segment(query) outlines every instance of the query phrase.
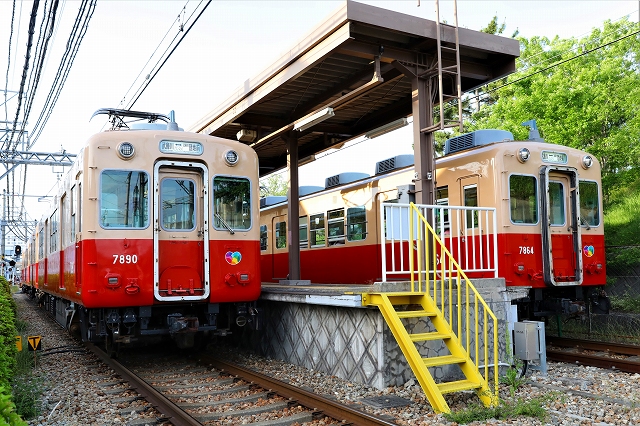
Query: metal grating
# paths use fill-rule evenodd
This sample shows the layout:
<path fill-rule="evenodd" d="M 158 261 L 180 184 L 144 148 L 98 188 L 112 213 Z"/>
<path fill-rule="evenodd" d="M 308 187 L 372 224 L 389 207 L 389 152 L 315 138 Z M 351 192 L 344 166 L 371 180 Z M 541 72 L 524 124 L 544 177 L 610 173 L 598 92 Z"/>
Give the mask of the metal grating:
<path fill-rule="evenodd" d="M 470 148 L 474 146 L 474 133 L 469 133 L 452 138 L 447 141 L 447 145 L 448 149 L 446 150 L 445 154 L 447 154 L 464 150 Z"/>
<path fill-rule="evenodd" d="M 394 157 L 389 159 L 381 161 L 377 163 L 376 172 L 376 174 L 381 174 L 395 169 L 396 167 L 396 157 Z"/>

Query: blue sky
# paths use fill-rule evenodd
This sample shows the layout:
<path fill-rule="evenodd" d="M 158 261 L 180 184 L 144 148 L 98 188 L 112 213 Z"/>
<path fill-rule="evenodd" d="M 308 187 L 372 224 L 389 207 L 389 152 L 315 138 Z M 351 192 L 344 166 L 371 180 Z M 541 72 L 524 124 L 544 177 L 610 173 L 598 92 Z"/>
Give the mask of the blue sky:
<path fill-rule="evenodd" d="M 233 91 L 272 63 L 340 5 L 338 1 L 291 1 L 213 1 L 133 109 L 166 113 L 174 109 L 180 127 L 188 128 L 230 96 Z M 97 118 L 89 122 L 92 113 L 99 108 L 116 107 L 140 72 L 146 76 L 145 64 L 185 4 L 185 1 L 102 1 L 98 3 L 87 33 L 55 110 L 33 150 L 53 152 L 63 147 L 69 152 L 76 152 L 90 135 L 101 130 L 105 120 Z M 633 22 L 638 22 L 638 1 L 595 0 L 567 1 L 513 0 L 503 1 L 458 0 L 459 26 L 477 30 L 486 25 L 495 14 L 508 26 L 504 34 L 508 36 L 517 28 L 524 37 L 543 36 L 580 37 L 601 26 L 605 19 L 617 20 L 628 14 Z M 363 143 L 301 168 L 301 185 L 323 185 L 325 175 L 348 171 L 373 172 L 376 161 L 398 154 L 411 152 L 412 139 L 409 126 L 401 131 Z M 79 1 L 61 1 L 61 20 L 42 79 L 31 120 L 35 121 L 55 73 L 79 5 Z M 31 1 L 18 0 L 8 79 L 10 90 L 17 90 L 22 71 Z M 435 19 L 433 0 L 421 0 L 421 6 L 417 8 L 417 0 L 399 1 L 362 1 L 369 4 L 429 19 Z M 27 194 L 44 195 L 54 184 L 55 177 L 47 166 L 30 166 L 27 182 Z M 0 74 L 4 81 L 7 68 L 9 30 L 12 2 L 0 1 Z M 452 1 L 440 1 L 441 19 L 453 23 Z M 32 217 L 39 218 L 44 205 L 28 199 L 28 211 Z M 186 6 L 187 17 L 199 2 L 191 1 Z M 8 106 L 10 120 L 15 114 L 11 101 Z M 4 107 L 0 112 L 4 121 Z"/>

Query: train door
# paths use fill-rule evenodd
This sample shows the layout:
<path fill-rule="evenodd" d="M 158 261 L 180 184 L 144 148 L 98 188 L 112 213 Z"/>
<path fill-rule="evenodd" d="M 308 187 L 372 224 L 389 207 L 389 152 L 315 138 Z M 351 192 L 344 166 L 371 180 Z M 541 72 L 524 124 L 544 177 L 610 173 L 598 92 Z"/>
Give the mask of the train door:
<path fill-rule="evenodd" d="M 479 185 L 479 180 L 477 175 L 460 178 L 462 206 L 472 208 L 464 211 L 463 216 L 459 218 L 459 230 L 455 233 L 459 234 L 460 242 L 457 246 L 460 251 L 457 255 L 461 266 L 465 269 L 472 269 L 476 263 L 475 257 L 480 254 L 475 250 L 478 246 L 476 239 L 480 238 L 477 231 L 478 223 L 478 211 L 473 209 L 478 207 L 479 195 L 478 191 Z M 457 249 L 458 248 L 454 248 L 454 256 Z"/>
<path fill-rule="evenodd" d="M 157 300 L 163 301 L 186 300 L 202 300 L 208 298 L 210 290 L 209 269 L 209 221 L 208 172 L 205 166 L 192 163 L 168 161 L 158 161 L 154 169 L 154 294 Z"/>
<path fill-rule="evenodd" d="M 580 285 L 582 281 L 581 228 L 578 222 L 579 212 L 578 178 L 576 169 L 568 167 L 552 166 L 543 166 L 540 171 L 541 199 L 541 225 L 543 268 L 544 281 L 547 285 L 554 286 Z"/>
<path fill-rule="evenodd" d="M 287 215 L 280 216 L 276 216 L 272 218 L 271 229 L 272 234 L 271 239 L 272 242 L 271 247 L 272 275 L 271 279 L 278 280 L 287 278 L 289 269 L 288 245 L 287 238 Z"/>

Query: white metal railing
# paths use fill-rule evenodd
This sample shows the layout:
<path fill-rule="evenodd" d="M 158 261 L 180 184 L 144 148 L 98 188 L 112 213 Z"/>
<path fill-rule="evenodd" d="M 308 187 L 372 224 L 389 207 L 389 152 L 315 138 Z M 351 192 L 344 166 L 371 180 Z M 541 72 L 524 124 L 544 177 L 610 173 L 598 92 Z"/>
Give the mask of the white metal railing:
<path fill-rule="evenodd" d="M 491 274 L 497 278 L 498 253 L 497 248 L 497 227 L 496 208 L 437 205 L 414 205 L 425 218 L 429 218 L 435 232 L 445 245 L 466 274 L 472 276 L 478 273 Z M 381 203 L 380 220 L 382 272 L 382 281 L 408 281 L 410 274 L 410 204 Z M 434 272 L 429 267 L 429 262 L 423 262 L 420 273 Z"/>

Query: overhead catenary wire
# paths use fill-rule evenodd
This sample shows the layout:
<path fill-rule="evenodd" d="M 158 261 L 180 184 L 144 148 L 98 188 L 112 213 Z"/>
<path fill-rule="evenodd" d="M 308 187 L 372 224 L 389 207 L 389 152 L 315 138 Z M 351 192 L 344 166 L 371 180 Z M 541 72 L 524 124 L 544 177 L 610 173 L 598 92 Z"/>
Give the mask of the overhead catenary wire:
<path fill-rule="evenodd" d="M 9 73 L 11 62 L 11 47 L 13 35 L 14 24 L 15 12 L 16 0 L 13 0 L 11 21 L 8 48 L 8 58 L 6 75 L 5 80 L 4 102 L 5 118 L 5 122 L 9 121 L 8 120 L 7 91 L 8 89 L 8 81 Z"/>
<path fill-rule="evenodd" d="M 134 95 L 135 97 L 126 108 L 130 110 L 135 104 L 140 97 L 161 69 L 190 31 L 197 22 L 207 8 L 211 4 L 212 0 L 208 0 L 203 8 L 195 19 L 184 33 L 177 43 L 165 58 L 159 66 L 153 73 L 143 84 L 139 90 Z"/>

